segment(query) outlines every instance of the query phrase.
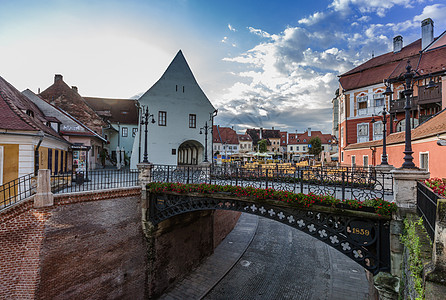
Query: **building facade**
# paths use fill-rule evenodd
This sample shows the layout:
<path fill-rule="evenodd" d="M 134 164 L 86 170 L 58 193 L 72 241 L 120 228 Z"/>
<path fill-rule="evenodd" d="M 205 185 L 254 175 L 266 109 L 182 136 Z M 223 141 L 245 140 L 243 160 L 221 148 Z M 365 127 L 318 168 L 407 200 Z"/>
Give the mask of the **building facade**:
<path fill-rule="evenodd" d="M 408 121 L 413 129 L 439 111 L 445 107 L 446 97 L 444 90 L 446 86 L 446 72 L 444 68 L 444 61 L 446 61 L 446 33 L 444 32 L 437 38 L 433 39 L 433 22 L 430 18 L 422 21 L 422 38 L 404 47 L 402 36 L 394 37 L 393 51 L 374 58 L 340 76 L 339 101 L 339 158 L 341 163 L 347 163 L 344 150 L 349 145 L 383 139 L 383 109 L 387 112 L 386 133 L 398 132 L 404 130 L 406 122 L 404 112 L 405 101 L 403 81 L 400 75 L 406 72 L 406 68 L 409 64 L 418 72 L 414 77 L 410 111 L 411 117 Z M 388 85 L 393 92 L 387 97 L 384 93 Z M 366 158 L 361 163 L 370 163 Z"/>
<path fill-rule="evenodd" d="M 36 174 L 39 169 L 49 169 L 55 172 L 61 172 L 66 171 L 70 168 L 67 163 L 70 143 L 64 139 L 57 131 L 59 120 L 45 116 L 37 106 L 4 79 L 0 77 L 0 179 L 0 185 L 16 179 L 19 177 L 30 174 Z"/>
<path fill-rule="evenodd" d="M 148 161 L 157 164 L 197 165 L 204 161 L 205 139 L 205 134 L 200 134 L 200 128 L 204 128 L 206 124 L 212 128 L 213 119 L 216 114 L 216 110 L 198 84 L 183 54 L 180 50 L 159 80 L 138 99 L 143 115 L 147 107 L 151 116 L 147 128 Z M 145 138 L 145 126 L 141 126 L 135 137 L 132 153 L 137 154 L 141 148 L 139 155 L 132 155 L 131 168 L 136 168 L 137 163 L 143 161 Z M 207 156 L 212 158 L 212 140 L 209 136 L 207 147 L 208 151 Z"/>

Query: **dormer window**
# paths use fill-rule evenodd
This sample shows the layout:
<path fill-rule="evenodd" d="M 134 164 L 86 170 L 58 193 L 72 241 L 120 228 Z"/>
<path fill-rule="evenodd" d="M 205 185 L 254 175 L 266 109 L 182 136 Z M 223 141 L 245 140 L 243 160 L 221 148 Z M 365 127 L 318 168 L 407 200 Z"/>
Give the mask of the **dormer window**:
<path fill-rule="evenodd" d="M 33 111 L 28 109 L 27 111 L 26 109 L 26 114 L 31 117 L 34 117 L 34 115 Z"/>

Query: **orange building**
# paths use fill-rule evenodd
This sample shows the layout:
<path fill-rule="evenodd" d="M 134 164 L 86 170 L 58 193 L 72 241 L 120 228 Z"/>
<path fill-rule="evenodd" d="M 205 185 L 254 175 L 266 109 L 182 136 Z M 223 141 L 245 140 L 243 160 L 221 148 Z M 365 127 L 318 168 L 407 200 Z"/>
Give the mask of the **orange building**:
<path fill-rule="evenodd" d="M 446 147 L 439 145 L 439 141 L 446 140 L 446 108 L 433 117 L 412 130 L 412 141 L 413 161 L 415 165 L 430 172 L 432 177 L 446 178 Z M 377 140 L 368 142 L 352 144 L 344 148 L 344 164 L 351 165 L 378 165 L 381 163 L 382 149 L 382 140 Z M 388 157 L 388 163 L 398 168 L 401 167 L 404 161 L 405 137 L 405 132 L 398 132 L 387 136 L 387 145 L 386 150 Z"/>

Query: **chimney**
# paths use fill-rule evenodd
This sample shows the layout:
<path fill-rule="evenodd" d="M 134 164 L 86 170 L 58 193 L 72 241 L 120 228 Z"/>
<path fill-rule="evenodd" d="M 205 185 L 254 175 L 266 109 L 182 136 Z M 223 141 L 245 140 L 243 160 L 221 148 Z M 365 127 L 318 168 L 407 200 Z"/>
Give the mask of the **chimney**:
<path fill-rule="evenodd" d="M 54 84 L 55 83 L 60 80 L 61 82 L 63 80 L 63 76 L 60 74 L 55 74 L 54 80 Z"/>
<path fill-rule="evenodd" d="M 311 128 L 308 128 L 308 135 L 310 138 L 311 134 Z"/>
<path fill-rule="evenodd" d="M 393 52 L 395 53 L 400 52 L 403 46 L 403 37 L 400 35 L 393 37 Z"/>
<path fill-rule="evenodd" d="M 422 50 L 426 48 L 433 40 L 434 39 L 433 34 L 433 26 L 434 28 L 433 20 L 429 18 L 427 18 L 421 22 L 422 40 Z"/>
<path fill-rule="evenodd" d="M 72 86 L 72 88 L 71 86 L 72 90 L 76 92 L 77 94 L 78 92 L 78 90 L 77 86 Z"/>

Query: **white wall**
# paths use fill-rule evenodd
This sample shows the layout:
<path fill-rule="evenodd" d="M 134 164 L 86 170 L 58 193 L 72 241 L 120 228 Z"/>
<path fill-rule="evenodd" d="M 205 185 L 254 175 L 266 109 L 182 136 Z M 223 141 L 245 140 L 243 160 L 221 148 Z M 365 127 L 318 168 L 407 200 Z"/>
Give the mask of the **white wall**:
<path fill-rule="evenodd" d="M 205 134 L 199 134 L 200 128 L 204 126 L 206 121 L 212 127 L 211 116 L 215 109 L 197 83 L 180 51 L 160 79 L 139 99 L 140 105 L 149 107 L 149 113 L 154 115 L 156 121 L 155 125 L 149 122 L 148 127 L 148 161 L 155 164 L 177 164 L 178 149 L 181 144 L 189 140 L 195 141 L 201 144 L 204 149 L 205 139 Z M 141 162 L 144 151 L 144 126 L 141 126 L 141 130 L 139 130 L 133 145 L 133 153 L 132 157 L 131 168 L 136 168 L 139 138 L 139 134 L 142 134 L 141 143 Z M 159 111 L 167 111 L 167 126 L 158 126 Z M 212 134 L 209 129 L 208 138 L 208 160 L 212 159 Z M 196 128 L 189 128 L 189 114 L 196 114 Z M 199 157 L 201 163 L 204 158 L 203 152 Z M 176 154 L 172 155 L 172 149 L 176 149 Z"/>

